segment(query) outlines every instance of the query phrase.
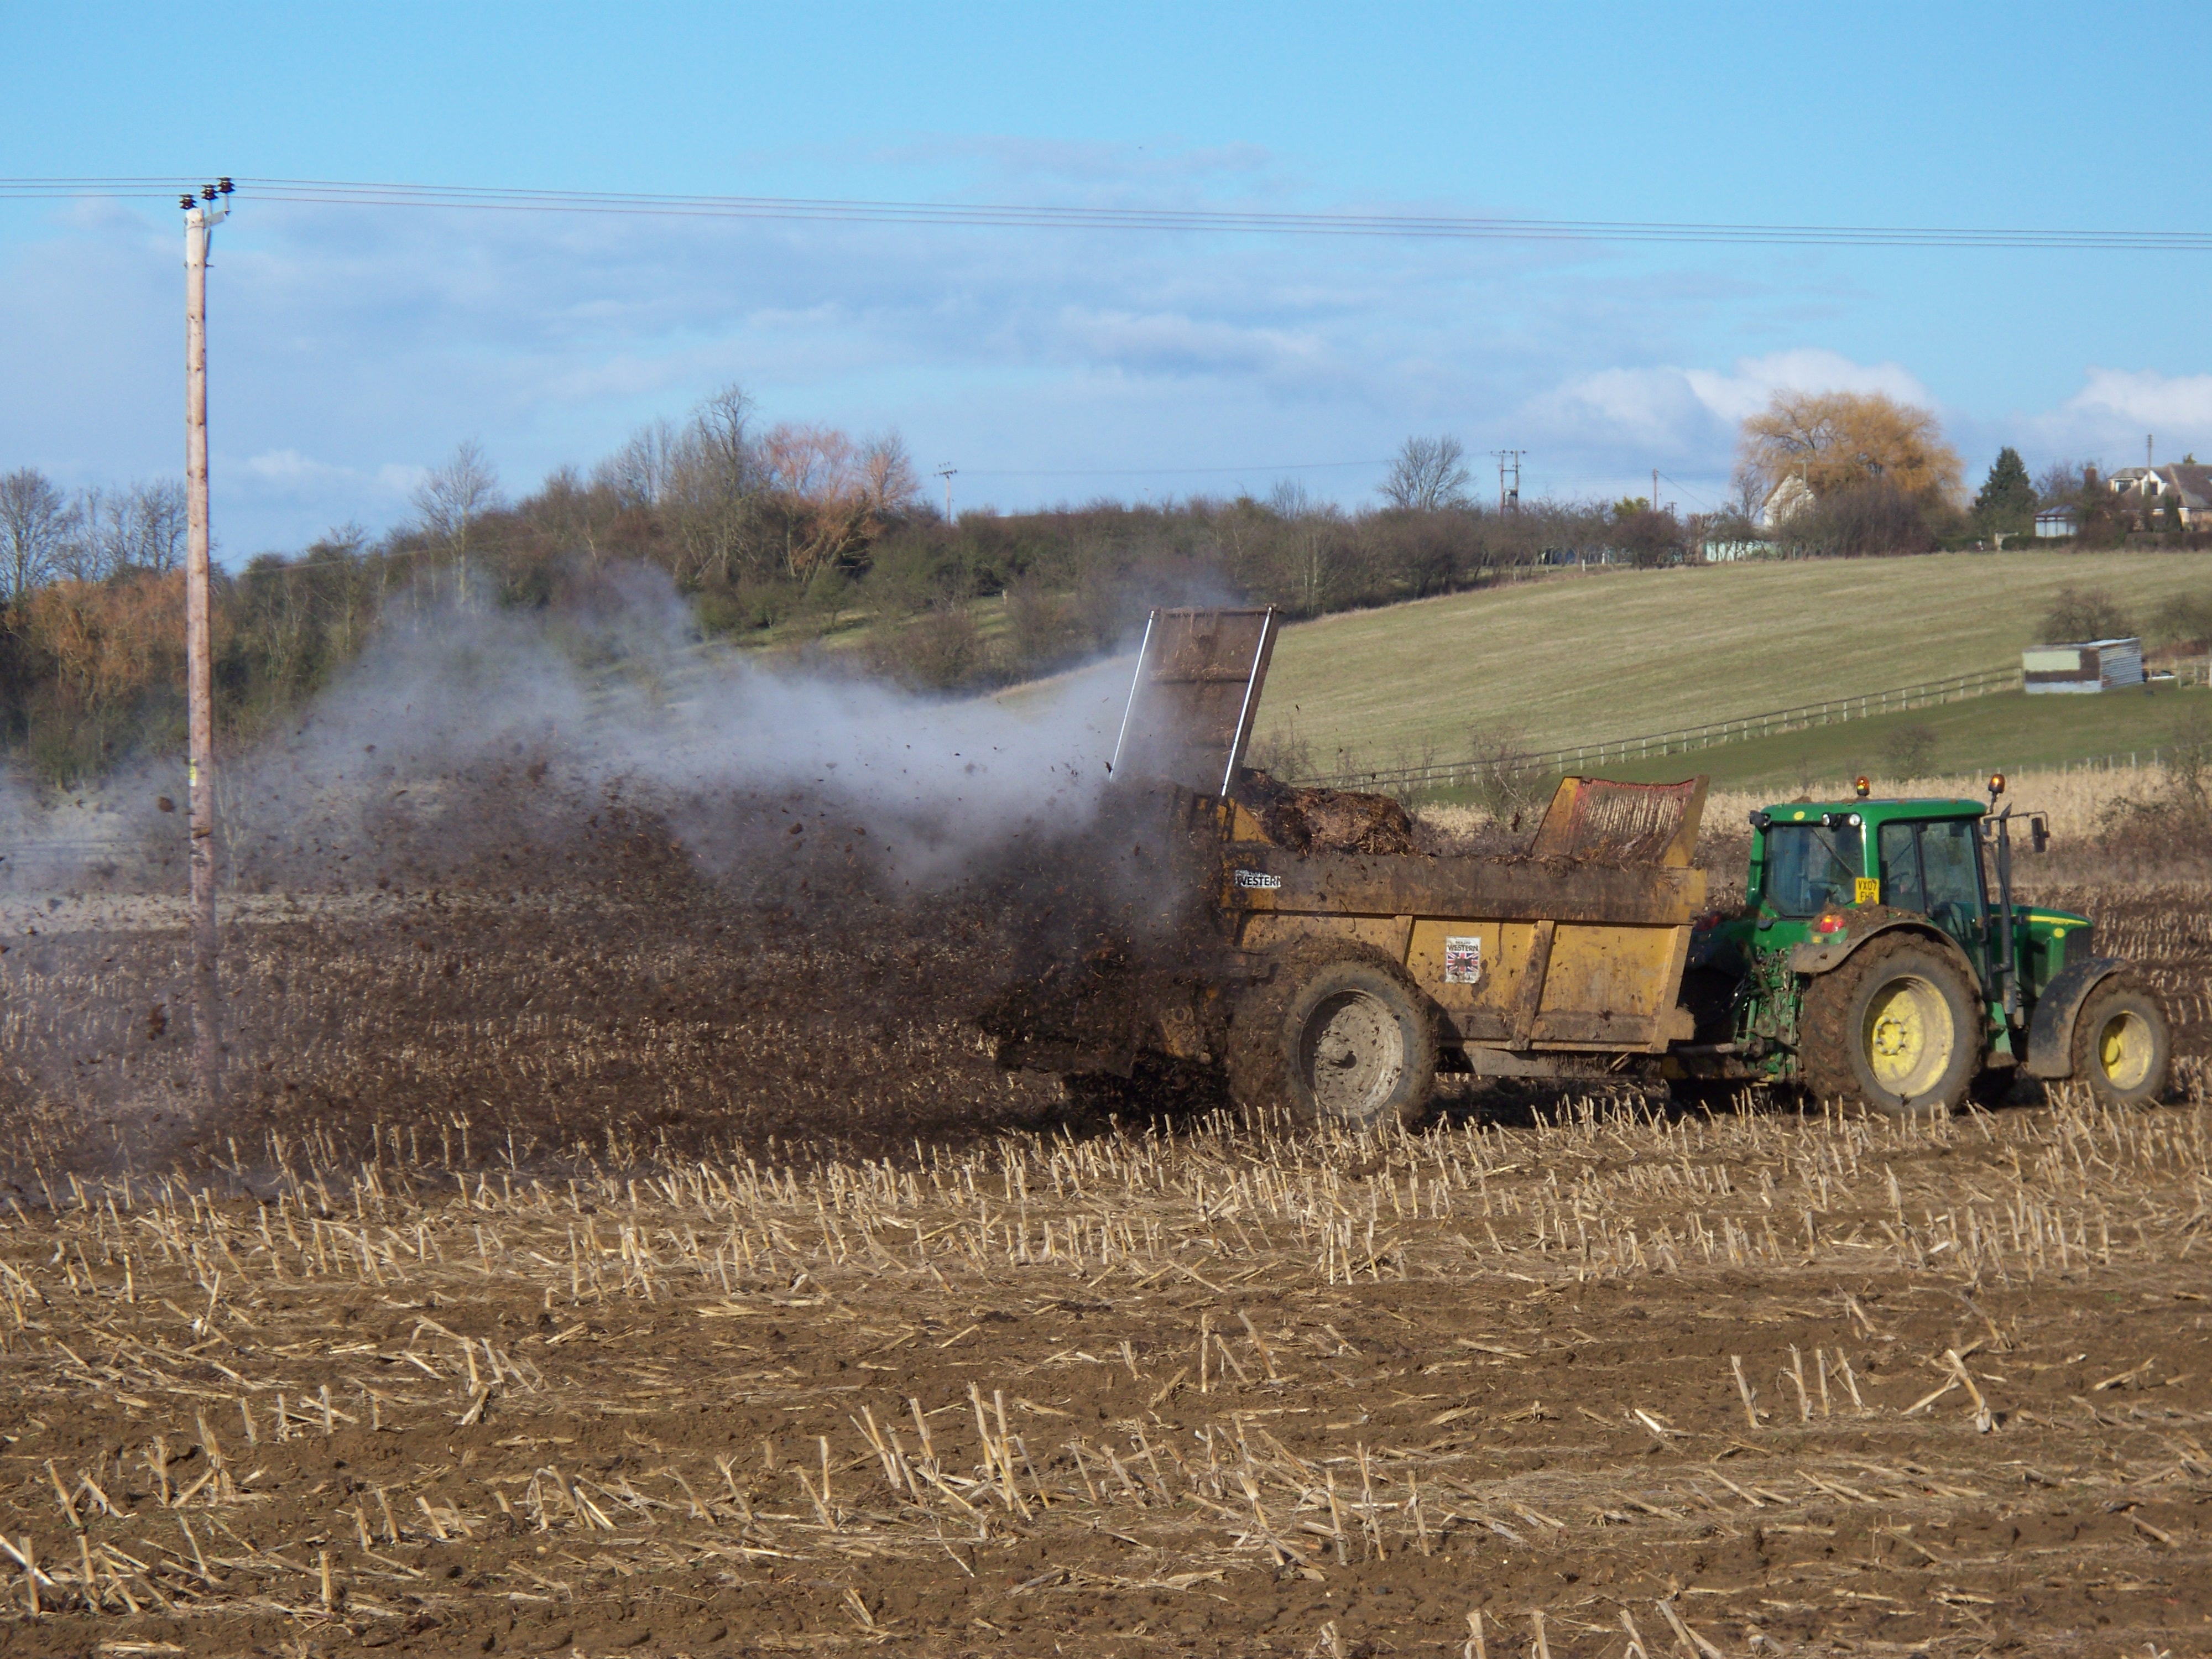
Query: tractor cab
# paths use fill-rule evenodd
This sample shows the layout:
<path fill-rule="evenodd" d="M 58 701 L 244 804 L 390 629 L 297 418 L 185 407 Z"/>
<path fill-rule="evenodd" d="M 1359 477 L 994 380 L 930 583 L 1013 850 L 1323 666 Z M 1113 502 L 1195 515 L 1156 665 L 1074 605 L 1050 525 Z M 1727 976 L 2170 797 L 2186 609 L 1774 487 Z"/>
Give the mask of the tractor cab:
<path fill-rule="evenodd" d="M 2039 852 L 2048 841 L 2043 816 L 1991 811 L 2005 784 L 1996 775 L 1989 804 L 1969 799 L 1875 799 L 1867 789 L 1848 802 L 1778 804 L 1755 811 L 1747 887 L 1755 950 L 1805 944 L 1830 948 L 1899 921 L 1921 918 L 1957 947 L 1985 998 L 1997 1034 L 2022 1023 L 2036 995 L 2067 963 L 2091 955 L 2092 925 L 2081 915 L 2018 904 L 2012 896 L 2012 833 L 2016 823 L 2027 826 L 2031 844 Z"/>

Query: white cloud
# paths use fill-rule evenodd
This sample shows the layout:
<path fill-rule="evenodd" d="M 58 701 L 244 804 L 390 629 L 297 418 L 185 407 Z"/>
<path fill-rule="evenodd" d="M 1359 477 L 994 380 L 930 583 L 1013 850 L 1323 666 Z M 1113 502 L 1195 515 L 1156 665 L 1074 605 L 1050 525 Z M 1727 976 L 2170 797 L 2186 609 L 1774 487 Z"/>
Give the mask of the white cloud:
<path fill-rule="evenodd" d="M 1893 362 L 1865 366 L 1826 348 L 1805 346 L 1738 360 L 1730 374 L 1700 369 L 1686 370 L 1685 377 L 1699 400 L 1718 417 L 1733 424 L 1765 407 L 1777 392 L 1818 392 L 1832 391 L 1884 393 L 1902 403 L 1927 408 L 1934 402 L 1927 388 L 1911 373 Z"/>
<path fill-rule="evenodd" d="M 258 480 L 269 484 L 295 488 L 338 482 L 352 483 L 361 477 L 355 469 L 308 459 L 295 449 L 289 448 L 257 454 L 245 461 L 245 469 Z"/>
<path fill-rule="evenodd" d="M 1738 360 L 1729 371 L 1668 366 L 1605 368 L 1581 374 L 1528 399 L 1520 410 L 1515 429 L 1537 447 L 1553 477 L 1573 481 L 1563 489 L 1598 490 L 1652 465 L 1685 474 L 1717 499 L 1732 465 L 1738 425 L 1745 416 L 1764 407 L 1777 391 L 1878 391 L 1923 407 L 1933 401 L 1924 385 L 1893 362 L 1866 366 L 1825 347 L 1799 347 Z"/>
<path fill-rule="evenodd" d="M 1539 434 L 1586 442 L 1625 442 L 1660 448 L 1670 457 L 1712 436 L 1712 413 L 1694 389 L 1692 374 L 1674 368 L 1607 368 L 1581 377 L 1531 400 L 1525 411 Z"/>
<path fill-rule="evenodd" d="M 2083 389 L 2066 403 L 2065 410 L 2093 419 L 2117 417 L 2132 425 L 2201 433 L 2212 428 L 2212 374 L 2168 377 L 2154 371 L 2129 372 L 2093 367 L 2088 370 Z"/>
<path fill-rule="evenodd" d="M 2163 462 L 2189 453 L 2212 454 L 2212 374 L 2168 376 L 2152 370 L 2133 371 L 2093 366 L 2086 370 L 2081 388 L 2056 408 L 2021 418 L 2005 429 L 2020 428 L 2041 459 L 2066 458 L 2116 465 L 2142 463 L 2146 434 L 2154 436 L 2157 459 Z"/>
<path fill-rule="evenodd" d="M 1256 374 L 1272 378 L 1302 375 L 1322 365 L 1328 356 L 1321 340 L 1310 330 L 1244 325 L 1220 319 L 1202 319 L 1171 312 L 1142 313 L 1067 307 L 1054 320 L 1063 349 L 1090 362 L 1111 363 L 1130 370 L 1182 375 L 1227 373 Z"/>

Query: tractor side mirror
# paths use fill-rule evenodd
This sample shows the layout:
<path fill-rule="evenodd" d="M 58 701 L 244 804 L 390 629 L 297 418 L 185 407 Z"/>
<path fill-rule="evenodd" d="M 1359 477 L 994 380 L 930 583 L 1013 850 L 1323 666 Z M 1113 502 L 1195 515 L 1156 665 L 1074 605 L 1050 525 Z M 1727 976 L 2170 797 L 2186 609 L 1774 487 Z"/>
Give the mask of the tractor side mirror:
<path fill-rule="evenodd" d="M 2039 854 L 2047 853 L 2050 839 L 2047 820 L 2039 813 L 2030 819 L 2031 839 L 2033 851 Z"/>

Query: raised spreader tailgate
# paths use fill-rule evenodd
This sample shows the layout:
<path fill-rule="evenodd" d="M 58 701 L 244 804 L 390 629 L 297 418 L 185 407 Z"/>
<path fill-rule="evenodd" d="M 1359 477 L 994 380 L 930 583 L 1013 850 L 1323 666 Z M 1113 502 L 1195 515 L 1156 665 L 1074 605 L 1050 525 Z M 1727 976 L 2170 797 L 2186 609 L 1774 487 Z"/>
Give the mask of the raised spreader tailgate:
<path fill-rule="evenodd" d="M 1176 784 L 1204 796 L 1228 795 L 1250 737 L 1275 638 L 1276 612 L 1268 609 L 1162 609 L 1151 613 L 1111 766 L 1113 776 L 1148 779 Z"/>

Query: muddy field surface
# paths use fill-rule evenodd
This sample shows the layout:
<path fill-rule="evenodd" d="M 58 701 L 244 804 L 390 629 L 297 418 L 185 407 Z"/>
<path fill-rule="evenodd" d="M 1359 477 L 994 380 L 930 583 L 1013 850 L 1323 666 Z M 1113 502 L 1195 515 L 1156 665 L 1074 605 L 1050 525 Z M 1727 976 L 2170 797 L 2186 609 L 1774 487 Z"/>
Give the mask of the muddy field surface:
<path fill-rule="evenodd" d="M 12 1129 L 0 1174 L 24 1191 L 28 1168 L 216 1167 L 251 1158 L 268 1131 L 308 1132 L 363 1154 L 392 1127 L 459 1165 L 483 1155 L 534 1163 L 645 1145 L 680 1151 L 777 1138 L 874 1149 L 936 1133 L 989 1133 L 1058 1110 L 1058 1083 L 1000 1073 L 970 1017 L 1034 945 L 1054 883 L 1002 882 L 896 899 L 842 848 L 781 849 L 746 884 L 707 879 L 657 832 L 615 836 L 579 877 L 558 869 L 530 885 L 463 870 L 455 879 L 255 896 L 227 906 L 222 959 L 226 1103 L 220 1115 L 195 1114 L 189 953 L 182 900 L 170 896 L 47 894 L 9 902 L 0 971 L 0 1120 Z"/>
<path fill-rule="evenodd" d="M 2102 918 L 2101 945 L 2140 957 L 2174 1011 L 2182 1061 L 2172 1103 L 2119 1119 L 2062 1096 L 1933 1127 L 1845 1121 L 1750 1101 L 1740 1115 L 1671 1117 L 1656 1097 L 1461 1094 L 1420 1133 L 1359 1140 L 1214 1115 L 1109 1124 L 1041 1078 L 999 1074 L 965 1018 L 1018 957 L 1023 915 L 969 899 L 825 908 L 705 889 L 655 852 L 610 882 L 549 896 L 476 884 L 261 913 L 233 927 L 233 1094 L 218 1121 L 186 1110 L 180 938 L 157 911 L 72 927 L 70 899 L 9 939 L 5 1117 L 13 1188 L 0 1196 L 0 1653 L 2212 1653 L 2212 1127 L 2203 1091 L 2212 928 L 2199 886 L 2049 891 Z"/>
<path fill-rule="evenodd" d="M 8 1399 L 0 1506 L 12 1577 L 0 1652 L 963 1652 L 1442 1653 L 1518 1652 L 2202 1652 L 2212 1648 L 2212 1338 L 2201 1257 L 2212 1125 L 2200 1104 L 2113 1121 L 2067 1103 L 1924 1129 L 1768 1115 L 1666 1121 L 1623 1101 L 1517 1127 L 1468 1121 L 1376 1143 L 1216 1123 L 1165 1136 L 1010 1135 L 963 1152 L 797 1166 L 643 1161 L 558 1181 L 392 1159 L 333 1167 L 295 1141 L 258 1200 L 210 1200 L 169 1183 L 64 1184 L 0 1232 Z"/>

